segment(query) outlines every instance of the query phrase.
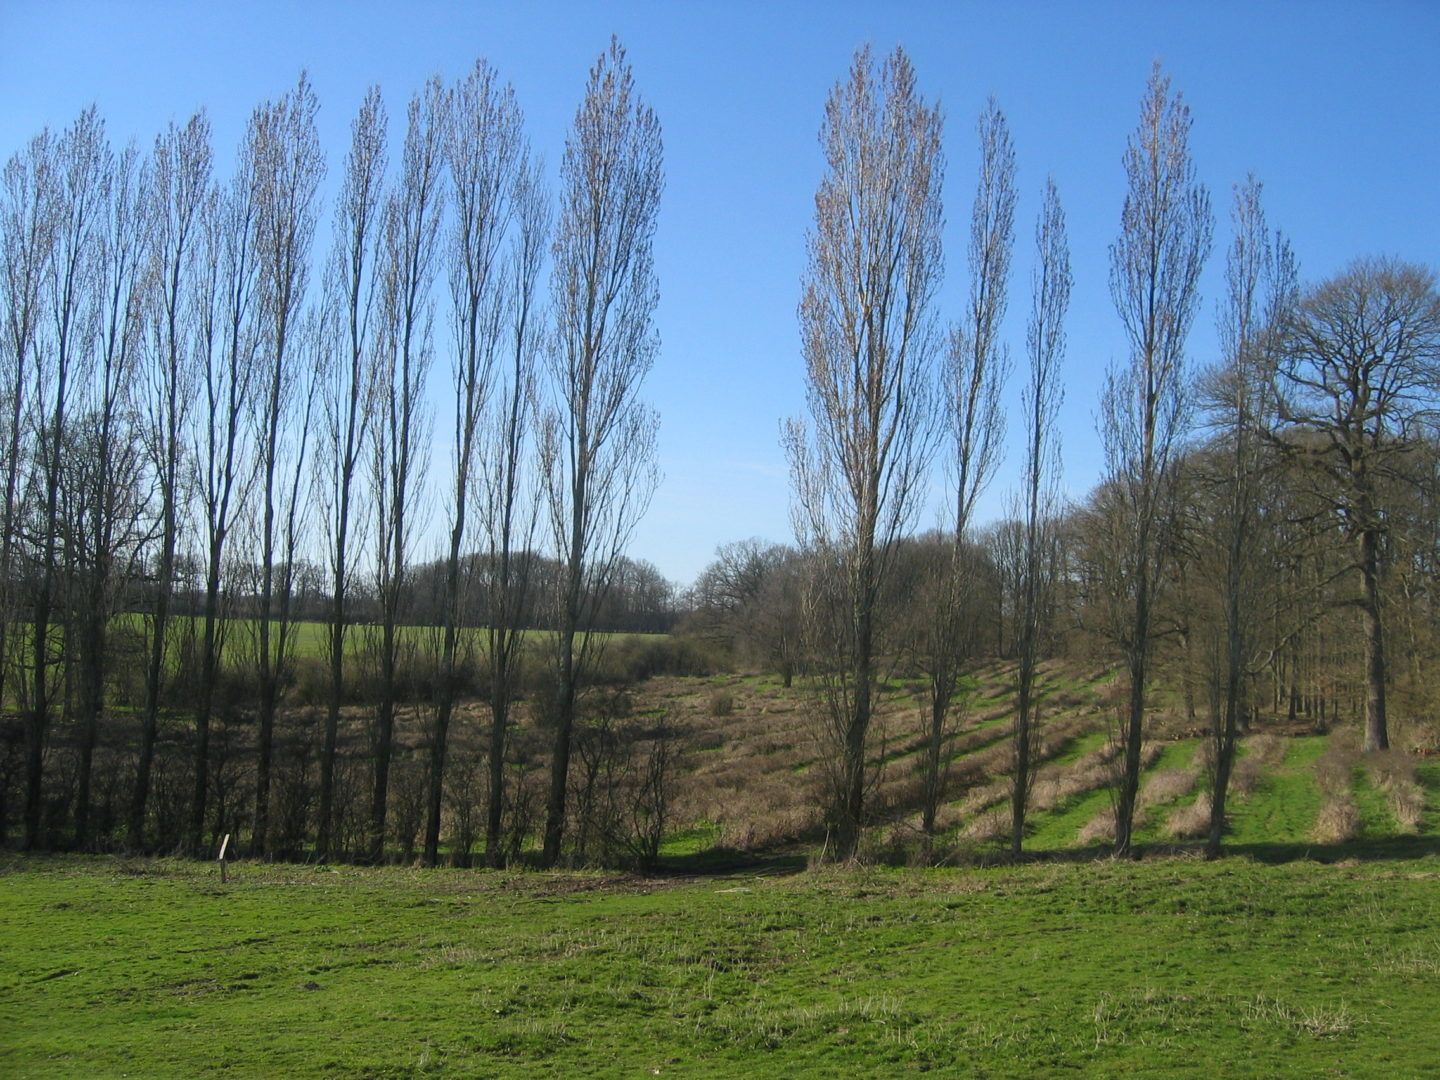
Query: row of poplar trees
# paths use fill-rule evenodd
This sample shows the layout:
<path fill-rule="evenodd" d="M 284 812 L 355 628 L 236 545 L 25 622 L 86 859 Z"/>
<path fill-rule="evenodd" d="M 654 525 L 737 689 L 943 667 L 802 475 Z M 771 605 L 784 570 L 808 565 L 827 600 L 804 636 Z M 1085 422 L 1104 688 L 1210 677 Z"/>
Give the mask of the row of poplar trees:
<path fill-rule="evenodd" d="M 1035 230 L 1020 409 L 1024 457 L 1012 509 L 1017 707 L 1012 726 L 1011 851 L 1020 854 L 1037 744 L 1035 678 L 1040 646 L 1061 585 L 1122 665 L 1127 696 L 1117 734 L 1116 850 L 1129 853 L 1156 641 L 1174 633 L 1176 574 L 1207 572 L 1211 601 L 1223 630 L 1215 647 L 1210 852 L 1218 852 L 1248 682 L 1292 647 L 1308 625 L 1266 608 L 1275 601 L 1311 610 L 1336 602 L 1359 611 L 1363 630 L 1366 750 L 1387 747 L 1383 570 L 1404 487 L 1433 479 L 1440 384 L 1440 300 L 1433 271 L 1388 259 L 1359 260 L 1332 279 L 1302 290 L 1288 241 L 1267 226 L 1257 178 L 1235 185 L 1222 297 L 1216 308 L 1219 354 L 1203 369 L 1186 355 L 1215 228 L 1209 197 L 1190 157 L 1191 112 L 1156 64 L 1123 156 L 1126 190 L 1108 280 L 1129 352 L 1109 369 L 1096 416 L 1106 472 L 1086 507 L 1066 510 L 1055 497 L 1064 323 L 1072 280 L 1063 212 L 1054 180 L 1047 181 Z M 1015 157 L 1007 122 L 992 98 L 979 117 L 979 173 L 967 240 L 968 290 L 957 297 L 955 319 L 942 324 L 942 116 L 922 95 L 903 49 L 879 61 L 866 48 L 828 98 L 820 139 L 828 167 L 816 195 L 800 315 L 810 419 L 786 426 L 802 573 L 797 602 L 827 746 L 830 837 L 839 858 L 853 856 L 867 820 L 866 796 L 875 778 L 872 716 L 883 673 L 902 647 L 928 680 L 922 832 L 932 844 L 961 674 L 982 647 L 977 629 L 989 623 L 986 561 L 975 556 L 974 504 L 1000 463 L 1004 418 L 1002 391 L 1012 366 L 1004 333 L 1014 229 Z M 896 585 L 937 457 L 947 492 L 946 526 L 924 582 Z M 1279 592 L 1269 586 L 1303 542 L 1349 554 L 1305 563 L 1319 571 L 1312 588 Z M 1055 557 L 1062 525 L 1067 534 L 1074 560 Z M 1435 550 L 1414 555 L 1433 575 Z M 903 589 L 911 612 L 885 600 Z M 728 581 L 723 558 L 711 577 Z"/>
<path fill-rule="evenodd" d="M 660 124 L 638 95 L 624 50 L 615 40 L 591 70 L 552 191 L 511 88 L 483 60 L 454 84 L 434 79 L 408 101 L 397 155 L 381 90 L 372 87 L 355 115 L 329 218 L 328 251 L 316 251 L 327 165 L 316 130 L 317 98 L 308 80 L 254 110 L 227 175 L 217 169 L 206 114 L 169 126 L 148 150 L 114 147 L 93 107 L 62 132 L 41 131 L 5 165 L 0 201 L 4 504 L 0 556 L 0 701 L 23 726 L 23 842 L 28 850 L 58 842 L 43 813 L 48 750 L 60 715 L 76 734 L 76 779 L 67 845 L 94 846 L 94 762 L 120 630 L 143 625 L 144 690 L 123 843 L 138 851 L 156 844 L 153 798 L 157 733 L 178 712 L 192 725 L 193 785 L 180 848 L 198 854 L 213 844 L 211 737 L 221 668 L 242 658 L 254 681 L 253 853 L 269 853 L 276 721 L 296 666 L 297 597 L 308 567 L 323 566 L 328 686 L 315 818 L 317 855 L 336 852 L 335 770 L 358 595 L 364 594 L 378 691 L 367 709 L 373 775 L 363 859 L 382 860 L 406 645 L 403 604 L 430 516 L 443 520 L 443 600 L 433 701 L 429 702 L 425 859 L 438 859 L 446 759 L 465 629 L 478 634 L 491 712 L 486 847 L 492 863 L 502 858 L 503 766 L 520 669 L 538 653 L 522 649 L 522 613 L 533 607 L 532 554 L 547 551 L 560 570 L 550 575 L 552 771 L 543 840 L 547 865 L 563 851 L 569 752 L 580 696 L 595 662 L 595 636 L 583 634 L 656 484 L 657 415 L 637 397 L 658 352 L 652 244 L 663 181 Z M 451 437 L 448 470 L 429 459 L 436 413 Z M 485 628 L 462 628 L 466 592 L 482 592 Z M 181 650 L 193 678 L 176 687 Z"/>

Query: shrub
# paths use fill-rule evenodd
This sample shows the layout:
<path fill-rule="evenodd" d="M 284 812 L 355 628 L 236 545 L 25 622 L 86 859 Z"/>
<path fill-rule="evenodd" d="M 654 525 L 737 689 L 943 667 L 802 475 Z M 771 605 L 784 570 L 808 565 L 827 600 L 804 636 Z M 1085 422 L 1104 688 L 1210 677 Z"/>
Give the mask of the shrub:
<path fill-rule="evenodd" d="M 1359 759 L 1358 751 L 1338 734 L 1332 737 L 1325 751 L 1315 762 L 1315 776 L 1322 798 L 1322 805 L 1312 829 L 1313 838 L 1319 843 L 1341 843 L 1355 838 L 1359 833 L 1360 820 L 1352 789 L 1353 773 Z"/>
<path fill-rule="evenodd" d="M 1190 792 L 1195 785 L 1196 775 L 1194 769 L 1172 768 L 1154 771 L 1146 780 L 1139 794 L 1139 805 L 1145 807 L 1164 805 Z"/>
<path fill-rule="evenodd" d="M 1352 839 L 1357 835 L 1359 828 L 1359 818 L 1358 811 L 1352 796 L 1347 792 L 1342 795 L 1327 799 L 1317 816 L 1312 832 L 1313 838 L 1319 843 L 1341 843 Z"/>
<path fill-rule="evenodd" d="M 1171 812 L 1166 819 L 1166 831 L 1175 840 L 1199 839 L 1208 836 L 1212 806 L 1210 793 L 1203 792 L 1192 801 L 1184 804 Z"/>
<path fill-rule="evenodd" d="M 617 636 L 607 641 L 599 656 L 594 674 L 596 683 L 615 685 L 632 684 L 657 676 L 710 676 L 723 669 L 719 650 L 699 639 L 654 635 L 640 636 Z"/>
<path fill-rule="evenodd" d="M 330 672 L 327 660 L 311 656 L 296 656 L 293 661 L 290 699 L 295 704 L 302 706 L 321 706 L 328 703 L 330 695 Z"/>
<path fill-rule="evenodd" d="M 631 866 L 643 872 L 653 869 L 658 860 L 660 847 L 670 823 L 675 794 L 674 781 L 679 762 L 679 734 L 666 717 L 631 719 L 629 698 L 623 691 L 599 697 L 589 705 L 584 723 L 577 728 L 571 796 L 575 840 L 574 861 L 582 865 Z"/>
<path fill-rule="evenodd" d="M 1394 749 L 1367 755 L 1366 764 L 1372 780 L 1385 794 L 1401 831 L 1412 834 L 1418 831 L 1424 811 L 1425 795 L 1419 783 L 1413 759 L 1401 751 Z"/>

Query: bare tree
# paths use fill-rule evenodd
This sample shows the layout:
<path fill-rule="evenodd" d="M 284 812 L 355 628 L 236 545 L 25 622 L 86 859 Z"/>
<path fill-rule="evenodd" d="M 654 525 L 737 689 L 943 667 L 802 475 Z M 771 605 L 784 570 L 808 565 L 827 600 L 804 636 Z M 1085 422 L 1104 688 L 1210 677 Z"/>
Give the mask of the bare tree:
<path fill-rule="evenodd" d="M 1000 340 L 1000 330 L 1008 305 L 1008 286 L 1013 243 L 1015 157 L 1006 119 L 992 97 L 977 123 L 981 159 L 980 174 L 973 206 L 968 253 L 970 291 L 964 319 L 951 328 L 945 367 L 947 396 L 946 425 L 954 444 L 953 475 L 955 494 L 953 539 L 958 546 L 972 522 L 975 504 L 999 465 L 1005 428 L 1000 398 L 1010 371 L 1009 351 Z"/>
<path fill-rule="evenodd" d="M 799 312 L 813 432 L 800 420 L 787 422 L 784 439 L 791 466 L 797 535 L 824 567 L 812 582 L 810 610 L 830 613 L 824 620 L 823 707 L 834 746 L 835 782 L 830 813 L 841 859 L 854 855 L 863 823 L 867 745 L 876 679 L 877 606 L 898 539 L 918 511 L 932 441 L 930 381 L 937 342 L 930 307 L 941 278 L 941 118 L 919 95 L 911 62 L 899 48 L 877 67 L 868 48 L 856 53 L 849 76 L 830 92 L 821 138 L 828 169 L 816 195 L 816 223 L 807 240 L 808 262 Z"/>
<path fill-rule="evenodd" d="M 506 274 L 504 267 L 505 241 L 515 218 L 517 188 L 528 165 L 522 115 L 509 85 L 500 86 L 495 72 L 482 59 L 454 91 L 444 147 L 455 207 L 450 223 L 449 260 L 452 325 L 455 335 L 454 378 L 453 487 L 449 501 L 450 527 L 441 616 L 441 650 L 432 734 L 424 860 L 433 867 L 438 859 L 447 739 L 456 693 L 456 662 L 462 594 L 462 557 L 483 417 L 489 406 L 504 335 Z"/>
<path fill-rule="evenodd" d="M 1186 415 L 1185 343 L 1198 305 L 1198 278 L 1211 246 L 1213 225 L 1207 190 L 1198 182 L 1189 153 L 1190 112 L 1156 63 L 1142 101 L 1140 123 L 1130 138 L 1124 158 L 1128 186 L 1118 239 L 1111 247 L 1111 292 L 1129 343 L 1129 360 L 1108 374 L 1101 411 L 1101 432 L 1106 458 L 1106 480 L 1117 503 L 1118 525 L 1111 631 L 1125 654 L 1130 684 L 1128 716 L 1123 726 L 1124 769 L 1116 806 L 1116 852 L 1128 854 L 1139 777 L 1154 602 L 1166 552 L 1163 509 L 1170 494 L 1177 448 L 1183 437 Z"/>
<path fill-rule="evenodd" d="M 799 557 L 793 548 L 754 538 L 718 546 L 715 559 L 698 578 L 692 598 L 698 632 L 735 652 L 767 665 L 780 675 L 784 686 L 791 687 L 800 644 L 799 619 Z"/>
<path fill-rule="evenodd" d="M 975 587 L 965 547 L 977 500 L 999 466 L 1005 429 L 1000 397 L 1010 369 L 1008 351 L 1000 340 L 1000 330 L 1008 304 L 1008 282 L 1013 246 L 1015 156 L 1005 117 L 992 97 L 978 119 L 980 170 L 972 211 L 968 255 L 970 286 L 964 317 L 950 329 L 943 373 L 943 415 L 948 454 L 945 461 L 954 485 L 950 545 L 940 550 L 920 655 L 922 668 L 930 677 L 922 826 L 928 856 L 946 780 L 941 758 L 953 699 L 959 687 L 962 666 L 973 647 Z"/>
<path fill-rule="evenodd" d="M 542 342 L 544 321 L 538 298 L 538 282 L 549 238 L 549 204 L 538 162 L 520 171 L 515 194 L 516 225 L 506 268 L 507 286 L 504 321 L 507 368 L 495 395 L 491 416 L 482 430 L 488 467 L 483 470 L 479 490 L 480 518 L 485 540 L 486 650 L 489 658 L 491 721 L 488 756 L 489 777 L 485 848 L 487 864 L 496 868 L 504 863 L 503 824 L 505 766 L 510 719 L 524 655 L 525 614 L 530 600 L 536 531 L 543 498 L 540 471 L 535 467 L 532 425 L 535 413 L 536 365 Z"/>
<path fill-rule="evenodd" d="M 1059 372 L 1066 345 L 1064 325 L 1072 281 L 1064 215 L 1054 180 L 1049 179 L 1036 231 L 1037 256 L 1032 276 L 1032 310 L 1027 329 L 1029 377 L 1022 401 L 1027 437 L 1023 484 L 1024 518 L 1024 546 L 1017 632 L 1017 708 L 1013 731 L 1014 762 L 1011 798 L 1011 852 L 1018 858 L 1022 849 L 1026 811 L 1033 778 L 1033 760 L 1040 733 L 1034 690 L 1039 651 L 1042 611 L 1046 608 L 1051 584 L 1049 542 L 1055 516 L 1054 481 L 1059 469 L 1059 444 L 1055 421 L 1064 394 Z"/>
<path fill-rule="evenodd" d="M 332 250 L 324 287 L 322 343 L 330 345 L 324 352 L 321 403 L 323 422 L 323 497 L 327 504 L 328 553 L 332 595 L 328 630 L 329 694 L 320 762 L 316 856 L 325 860 L 333 854 L 335 766 L 340 713 L 344 692 L 345 650 L 350 613 L 349 594 L 354 565 L 350 555 L 352 529 L 362 534 L 363 521 L 356 497 L 357 470 L 369 438 L 375 403 L 375 363 L 376 263 L 385 170 L 386 115 L 379 87 L 370 87 L 351 126 L 351 140 L 334 221 Z"/>
<path fill-rule="evenodd" d="M 39 363 L 38 355 L 44 318 L 45 287 L 56 242 L 55 193 L 55 141 L 47 131 L 33 138 L 25 149 L 8 160 L 0 180 L 0 262 L 5 353 L 0 386 L 4 399 L 5 489 L 0 521 L 0 703 L 3 699 L 12 668 L 12 627 L 19 624 L 19 597 L 15 589 L 19 503 L 24 475 L 22 458 L 28 455 L 24 431 L 29 419 L 31 382 Z M 24 696 L 16 671 L 16 697 Z"/>
<path fill-rule="evenodd" d="M 198 269 L 196 259 L 211 180 L 212 158 L 209 121 L 199 112 L 181 129 L 172 124 L 156 141 L 151 160 L 148 210 L 150 274 L 152 291 L 144 355 L 147 443 L 158 506 L 159 549 L 154 566 L 154 606 L 150 613 L 145 699 L 139 756 L 128 825 L 128 844 L 133 850 L 145 847 L 144 826 L 150 791 L 162 691 L 166 669 L 183 493 L 181 468 L 193 374 L 190 359 L 197 311 L 193 299 Z"/>
<path fill-rule="evenodd" d="M 92 380 L 82 391 L 89 445 L 72 465 L 80 474 L 84 511 L 80 536 L 72 538 L 78 553 L 79 576 L 73 587 L 74 614 L 70 632 L 79 677 L 78 700 L 79 753 L 75 815 L 75 846 L 89 847 L 93 760 L 104 706 L 111 622 L 118 587 L 130 577 L 128 562 L 137 548 L 139 521 L 139 454 L 132 423 L 135 400 L 132 390 L 150 284 L 148 255 L 149 231 L 143 194 L 151 182 L 151 171 L 132 144 L 108 162 L 108 193 L 97 237 L 97 270 L 94 284 L 100 309 Z"/>
<path fill-rule="evenodd" d="M 199 507 L 205 579 L 199 649 L 199 682 L 195 702 L 194 785 L 185 847 L 194 855 L 202 851 L 208 798 L 211 724 L 215 692 L 227 629 L 226 558 L 238 508 L 244 504 L 255 470 L 245 420 L 257 374 L 257 288 L 255 159 L 248 139 L 240 147 L 235 174 L 225 188 L 213 190 L 203 207 L 199 272 L 191 299 L 195 313 L 194 375 L 201 401 L 193 415 L 194 487 Z"/>
<path fill-rule="evenodd" d="M 1345 536 L 1354 543 L 1359 586 L 1353 602 L 1360 609 L 1364 638 L 1366 751 L 1388 749 L 1385 639 L 1380 589 L 1382 541 L 1388 531 L 1385 485 L 1408 483 L 1414 450 L 1440 406 L 1440 299 L 1433 270 L 1389 259 L 1361 259 L 1331 279 L 1305 290 L 1285 325 L 1281 351 L 1278 413 L 1284 442 L 1311 471 L 1313 489 L 1335 513 Z"/>
<path fill-rule="evenodd" d="M 33 682 L 26 734 L 25 848 L 30 851 L 41 844 L 44 748 L 47 731 L 54 712 L 52 680 L 64 643 L 55 619 L 61 581 L 60 552 L 60 500 L 64 462 L 63 454 L 73 422 L 71 411 L 79 387 L 84 387 L 94 360 L 94 345 L 99 323 L 98 236 L 105 222 L 112 158 L 101 118 L 93 107 L 83 112 L 59 140 L 55 161 L 56 244 L 45 292 L 50 319 L 44 347 L 36 353 L 35 398 L 37 428 L 38 510 L 33 537 L 34 579 L 30 641 Z"/>
<path fill-rule="evenodd" d="M 297 342 L 309 272 L 309 257 L 317 216 L 317 187 L 325 171 L 315 123 L 318 101 L 303 72 L 295 89 L 278 101 L 256 108 L 247 131 L 248 151 L 253 163 L 257 317 L 257 354 L 263 364 L 254 415 L 259 491 L 262 501 L 259 543 L 259 595 L 255 615 L 254 640 L 259 694 L 255 807 L 251 846 L 258 855 L 267 852 L 274 723 L 280 689 L 289 666 L 293 631 L 291 605 L 300 478 L 303 474 L 313 396 L 313 367 L 299 362 Z"/>
<path fill-rule="evenodd" d="M 373 435 L 373 482 L 378 523 L 377 588 L 380 604 L 380 697 L 376 717 L 369 856 L 373 862 L 383 862 L 388 787 L 397 696 L 398 626 L 413 544 L 413 513 L 425 471 L 429 429 L 424 390 L 432 360 L 433 305 L 430 294 L 436 269 L 437 237 L 444 206 L 443 175 L 447 93 L 437 77 L 410 101 L 400 176 L 385 202 L 380 272 L 378 413 Z"/>
<path fill-rule="evenodd" d="M 1262 581 L 1258 581 L 1264 469 L 1261 434 L 1273 404 L 1276 333 L 1295 297 L 1295 265 L 1287 240 L 1269 232 L 1261 202 L 1261 182 L 1253 176 L 1235 188 L 1231 214 L 1233 235 L 1226 262 L 1227 293 L 1218 310 L 1217 329 L 1221 345 L 1221 366 L 1210 383 L 1213 393 L 1207 407 L 1225 443 L 1225 471 L 1216 478 L 1222 491 L 1220 533 L 1225 635 L 1223 697 L 1212 719 L 1211 813 L 1206 853 L 1211 859 L 1219 855 L 1225 820 L 1226 797 L 1242 720 L 1244 680 L 1253 647 Z"/>
<path fill-rule="evenodd" d="M 564 829 L 568 771 L 578 698 L 599 646 L 598 635 L 581 632 L 606 590 L 615 564 L 659 481 L 654 461 L 658 418 L 636 395 L 660 348 L 651 320 L 658 298 L 652 249 L 663 179 L 661 131 L 655 112 L 639 98 L 624 48 L 614 39 L 592 68 L 562 161 L 560 214 L 553 247 L 552 293 L 556 340 L 547 360 L 554 408 L 541 449 L 554 542 L 561 565 L 555 661 L 554 738 L 542 860 L 548 867 L 558 860 Z"/>

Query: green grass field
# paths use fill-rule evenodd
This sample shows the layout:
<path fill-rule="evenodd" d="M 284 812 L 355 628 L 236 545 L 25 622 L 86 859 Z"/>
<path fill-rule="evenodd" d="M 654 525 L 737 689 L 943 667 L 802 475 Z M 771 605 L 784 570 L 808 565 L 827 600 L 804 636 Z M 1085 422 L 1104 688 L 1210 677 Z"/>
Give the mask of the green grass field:
<path fill-rule="evenodd" d="M 254 646 L 258 625 L 257 620 L 237 619 L 221 619 L 222 656 L 234 663 L 247 659 Z M 293 652 L 297 658 L 323 658 L 330 654 L 329 624 L 319 621 L 302 620 L 292 624 Z M 407 626 L 399 627 L 398 635 L 402 646 L 423 650 L 438 650 L 440 628 L 433 626 Z M 355 623 L 347 628 L 347 647 L 353 650 L 362 648 L 372 640 L 378 641 L 379 627 Z M 179 614 L 171 619 L 171 631 L 176 642 L 192 634 L 199 638 L 204 620 Z M 145 615 L 130 613 L 116 616 L 113 624 L 116 629 L 134 634 L 147 632 Z M 666 634 L 606 633 L 601 635 L 608 641 L 666 639 Z M 471 627 L 462 630 L 462 637 L 478 649 L 484 646 L 484 630 Z M 537 645 L 548 641 L 553 632 L 531 630 L 524 635 Z M 278 633 L 279 623 L 272 622 L 272 633 Z M 23 624 L 19 629 L 22 635 L 27 631 Z"/>
<path fill-rule="evenodd" d="M 1268 865 L 1241 857 L 1208 864 L 1189 858 L 1044 863 L 1016 868 L 923 871 L 869 870 L 652 880 L 584 875 L 238 865 L 222 887 L 212 865 L 74 858 L 8 862 L 0 876 L 0 1075 L 19 1077 L 187 1076 L 892 1076 L 927 1070 L 959 1076 L 1425 1076 L 1440 1058 L 1440 860 L 1433 854 L 1407 859 Z"/>

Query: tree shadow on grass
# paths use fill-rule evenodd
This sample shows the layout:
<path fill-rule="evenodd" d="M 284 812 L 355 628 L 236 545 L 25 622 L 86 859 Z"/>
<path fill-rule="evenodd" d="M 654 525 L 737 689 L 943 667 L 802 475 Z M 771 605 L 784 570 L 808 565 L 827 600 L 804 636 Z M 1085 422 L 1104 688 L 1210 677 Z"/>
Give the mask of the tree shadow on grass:
<path fill-rule="evenodd" d="M 1329 864 L 1347 861 L 1404 861 L 1440 856 L 1440 837 L 1416 836 L 1389 836 L 1330 844 L 1297 842 L 1283 843 L 1228 843 L 1222 846 L 1220 858 L 1249 858 L 1269 866 L 1302 861 Z M 806 848 L 788 847 L 781 850 L 756 852 L 713 847 L 690 854 L 662 857 L 655 873 L 666 875 L 705 877 L 737 874 L 784 875 L 805 872 L 811 859 Z M 1019 863 L 1079 864 L 1107 860 L 1114 856 L 1108 845 L 1092 845 L 1080 848 L 1053 849 L 1022 853 Z M 967 850 L 962 858 L 950 859 L 941 865 L 976 868 L 1015 864 L 1007 849 L 987 847 Z M 1204 843 L 1172 844 L 1139 845 L 1134 858 L 1142 860 L 1161 858 L 1203 858 Z"/>
<path fill-rule="evenodd" d="M 1328 864 L 1346 861 L 1385 861 L 1416 860 L 1440 855 L 1440 838 L 1421 836 L 1387 836 L 1336 843 L 1292 842 L 1224 843 L 1218 858 L 1244 857 L 1270 865 L 1307 861 Z M 1022 862 L 1080 863 L 1113 858 L 1111 847 L 1102 845 L 1092 845 L 1087 847 L 1050 850 L 1024 854 Z M 1136 859 L 1175 857 L 1204 857 L 1204 843 L 1170 844 L 1139 845 L 1134 855 Z"/>
<path fill-rule="evenodd" d="M 1271 843 L 1225 844 L 1222 848 L 1222 856 L 1247 856 L 1261 862 L 1272 864 L 1300 861 L 1331 863 L 1352 860 L 1358 861 L 1409 860 L 1440 856 L 1440 838 L 1418 836 L 1388 836 L 1329 844 L 1311 843 Z"/>
<path fill-rule="evenodd" d="M 798 873 L 807 869 L 808 857 L 805 853 L 789 850 L 774 852 L 741 851 L 722 847 L 716 847 L 682 855 L 661 856 L 655 873 L 680 876 L 723 876 L 739 873 L 755 875 L 781 875 Z"/>

